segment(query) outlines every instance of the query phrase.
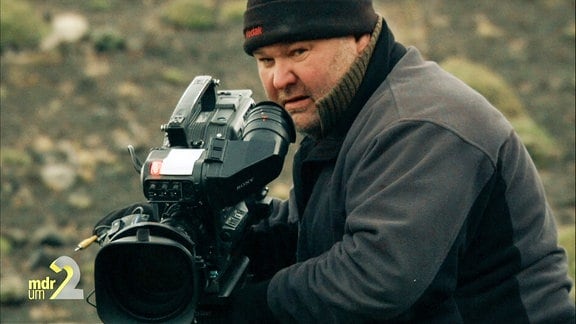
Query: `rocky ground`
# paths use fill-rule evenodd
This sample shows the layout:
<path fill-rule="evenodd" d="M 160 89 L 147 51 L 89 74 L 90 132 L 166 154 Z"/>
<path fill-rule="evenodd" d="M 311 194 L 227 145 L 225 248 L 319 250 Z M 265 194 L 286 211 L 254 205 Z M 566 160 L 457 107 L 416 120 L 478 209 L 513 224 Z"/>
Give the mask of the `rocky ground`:
<path fill-rule="evenodd" d="M 37 15 L 58 33 L 47 33 L 37 47 L 2 50 L 1 59 L 1 246 L 1 303 L 0 322 L 99 322 L 95 309 L 82 300 L 29 300 L 28 281 L 49 277 L 62 282 L 65 272 L 56 273 L 48 267 L 59 256 L 73 256 L 81 273 L 79 286 L 87 296 L 93 287 L 93 261 L 97 251 L 95 246 L 81 252 L 72 251 L 78 242 L 91 234 L 93 224 L 112 209 L 143 199 L 139 177 L 132 167 L 126 148 L 128 144 L 134 145 L 142 158 L 150 148 L 163 143 L 159 126 L 166 122 L 188 82 L 196 75 L 209 74 L 221 79 L 223 88 L 250 88 L 258 101 L 264 99 L 252 60 L 241 52 L 240 21 L 232 19 L 220 23 L 213 29 L 194 31 L 172 25 L 163 20 L 162 10 L 171 1 L 33 0 L 30 15 Z M 456 56 L 488 67 L 511 85 L 529 116 L 551 136 L 560 153 L 538 164 L 559 223 L 574 246 L 574 1 L 560 0 L 527 1 L 523 0 L 466 2 L 455 0 L 431 0 L 427 1 L 375 1 L 402 42 L 417 45 L 428 58 L 441 62 Z M 288 186 L 289 162 L 285 172 L 272 188 L 275 195 L 284 195 Z"/>

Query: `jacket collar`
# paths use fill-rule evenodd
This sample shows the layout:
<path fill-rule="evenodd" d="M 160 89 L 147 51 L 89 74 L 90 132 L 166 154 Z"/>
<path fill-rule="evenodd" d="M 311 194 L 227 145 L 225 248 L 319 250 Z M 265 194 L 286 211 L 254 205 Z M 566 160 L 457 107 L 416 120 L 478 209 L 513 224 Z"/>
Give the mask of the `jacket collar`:
<path fill-rule="evenodd" d="M 365 51 L 353 64 L 351 68 L 335 88 L 324 98 L 319 103 L 319 110 L 322 126 L 322 135 L 318 138 L 307 136 L 301 143 L 302 157 L 309 161 L 331 160 L 336 158 L 345 137 L 353 122 L 362 108 L 378 87 L 385 79 L 395 65 L 406 52 L 405 47 L 396 42 L 384 19 L 380 16 L 370 42 Z M 347 87 L 350 83 L 357 84 L 357 89 L 352 93 L 342 90 L 343 87 Z M 363 77 L 358 78 L 355 74 L 362 70 Z M 360 80 L 356 82 L 350 80 L 355 78 Z M 344 97 L 337 93 L 345 93 Z"/>
<path fill-rule="evenodd" d="M 366 73 L 368 65 L 382 30 L 383 20 L 381 16 L 379 16 L 368 44 L 361 54 L 357 57 L 348 70 L 336 85 L 322 98 L 316 104 L 320 118 L 321 130 L 320 138 L 326 137 L 334 128 L 338 123 L 341 117 L 348 108 L 360 86 L 363 78 Z"/>

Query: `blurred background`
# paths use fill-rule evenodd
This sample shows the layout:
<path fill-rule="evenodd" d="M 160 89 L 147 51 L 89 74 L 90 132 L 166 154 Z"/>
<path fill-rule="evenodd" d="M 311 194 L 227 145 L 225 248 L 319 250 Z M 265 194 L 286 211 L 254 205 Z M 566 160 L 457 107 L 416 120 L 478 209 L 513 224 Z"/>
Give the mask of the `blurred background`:
<path fill-rule="evenodd" d="M 81 271 L 80 287 L 86 296 L 93 288 L 93 261 L 98 248 L 93 246 L 84 251 L 74 253 L 74 248 L 80 240 L 91 235 L 93 225 L 110 210 L 144 199 L 138 175 L 133 168 L 125 146 L 132 144 L 142 159 L 150 148 L 161 145 L 163 136 L 159 126 L 167 121 L 183 91 L 196 75 L 207 74 L 220 79 L 222 89 L 253 89 L 256 102 L 264 99 L 253 59 L 242 52 L 242 16 L 245 0 L 1 0 L 0 71 L 1 155 L 0 322 L 99 322 L 95 308 L 82 301 L 29 300 L 28 280 L 50 277 L 61 282 L 66 275 L 49 270 L 49 264 L 61 255 L 73 256 Z M 385 17 L 400 43 L 417 46 L 428 59 L 438 62 L 482 93 L 507 115 L 526 144 L 538 167 L 559 226 L 561 244 L 568 249 L 572 276 L 574 272 L 575 166 L 575 31 L 575 0 L 511 0 L 507 1 L 413 0 L 395 1 L 375 0 L 375 6 Z M 273 195 L 285 196 L 290 185 L 289 176 L 291 165 L 289 160 L 282 175 L 271 187 Z"/>

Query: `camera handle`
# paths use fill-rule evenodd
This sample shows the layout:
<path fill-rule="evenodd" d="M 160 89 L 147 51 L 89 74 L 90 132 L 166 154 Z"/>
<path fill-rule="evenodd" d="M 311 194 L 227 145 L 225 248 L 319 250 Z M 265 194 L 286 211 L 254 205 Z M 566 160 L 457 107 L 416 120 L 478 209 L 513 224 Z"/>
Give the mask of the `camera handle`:
<path fill-rule="evenodd" d="M 143 163 L 138 157 L 135 152 L 135 149 L 133 145 L 128 145 L 127 148 L 129 152 L 132 162 L 133 166 L 139 175 L 141 172 L 141 168 L 142 170 Z"/>

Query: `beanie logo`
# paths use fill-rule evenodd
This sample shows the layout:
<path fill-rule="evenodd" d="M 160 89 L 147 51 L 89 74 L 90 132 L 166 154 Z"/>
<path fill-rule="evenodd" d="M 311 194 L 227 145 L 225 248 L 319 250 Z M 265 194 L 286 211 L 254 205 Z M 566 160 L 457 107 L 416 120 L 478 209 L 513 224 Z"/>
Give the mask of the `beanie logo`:
<path fill-rule="evenodd" d="M 262 35 L 263 34 L 263 30 L 262 26 L 257 26 L 246 30 L 245 33 L 245 39 L 247 39 Z"/>

